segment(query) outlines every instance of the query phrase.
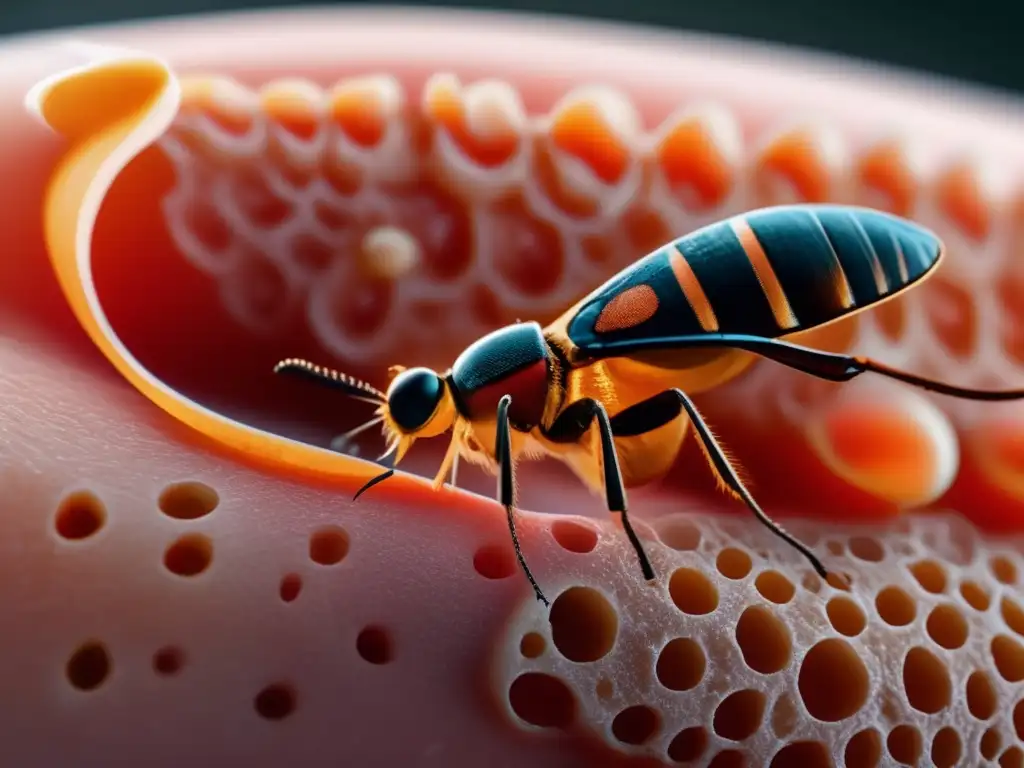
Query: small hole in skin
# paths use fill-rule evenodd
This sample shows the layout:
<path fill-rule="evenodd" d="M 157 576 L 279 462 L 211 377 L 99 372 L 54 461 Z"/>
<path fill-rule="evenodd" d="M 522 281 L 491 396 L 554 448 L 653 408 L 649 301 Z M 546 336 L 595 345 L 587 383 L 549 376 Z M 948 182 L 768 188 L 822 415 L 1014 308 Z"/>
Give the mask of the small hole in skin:
<path fill-rule="evenodd" d="M 762 674 L 772 674 L 780 671 L 788 665 L 791 655 L 791 641 L 788 628 L 771 610 L 763 606 L 751 605 L 744 610 L 737 622 L 735 632 L 737 643 L 746 664 L 753 670 Z"/>
<path fill-rule="evenodd" d="M 988 610 L 991 600 L 987 591 L 975 582 L 967 580 L 963 582 L 960 588 L 961 596 L 971 607 L 980 612 Z"/>
<path fill-rule="evenodd" d="M 648 707 L 641 705 L 637 705 L 626 709 L 617 714 L 612 723 L 612 733 L 622 743 L 632 745 L 640 745 L 646 742 L 656 734 L 660 724 L 660 719 L 655 711 Z"/>
<path fill-rule="evenodd" d="M 944 569 L 936 562 L 929 560 L 921 560 L 909 566 L 910 572 L 925 591 L 934 594 L 942 593 L 946 589 L 947 579 Z"/>
<path fill-rule="evenodd" d="M 598 540 L 597 532 L 591 527 L 575 521 L 565 520 L 558 520 L 553 523 L 551 528 L 552 536 L 561 547 L 567 551 L 580 554 L 591 553 L 596 547 Z"/>
<path fill-rule="evenodd" d="M 766 695 L 760 691 L 747 689 L 734 692 L 719 703 L 713 717 L 713 726 L 715 733 L 724 738 L 734 741 L 741 741 L 751 736 L 760 729 L 766 705 Z"/>
<path fill-rule="evenodd" d="M 603 700 L 610 699 L 614 693 L 614 686 L 610 679 L 600 679 L 595 686 L 595 692 L 598 697 Z"/>
<path fill-rule="evenodd" d="M 543 654 L 546 648 L 546 642 L 543 636 L 535 632 L 529 632 L 524 635 L 520 642 L 520 651 L 524 658 L 537 658 Z"/>
<path fill-rule="evenodd" d="M 883 621 L 892 626 L 905 626 L 913 622 L 916 616 L 916 606 L 914 600 L 901 588 L 894 586 L 889 586 L 882 589 L 876 596 L 876 608 Z"/>
<path fill-rule="evenodd" d="M 491 544 L 480 547 L 474 555 L 473 566 L 477 573 L 487 579 L 496 580 L 504 579 L 512 576 L 515 571 L 516 565 L 515 556 L 510 544 L 502 545 Z"/>
<path fill-rule="evenodd" d="M 710 579 L 698 570 L 691 568 L 679 568 L 672 575 L 669 582 L 669 592 L 674 603 L 683 613 L 691 615 L 704 615 L 712 613 L 718 606 L 718 591 Z"/>
<path fill-rule="evenodd" d="M 91 691 L 100 687 L 106 680 L 110 674 L 111 664 L 109 653 L 105 645 L 96 641 L 89 641 L 80 646 L 71 656 L 67 662 L 65 671 L 69 683 L 75 688 L 82 691 Z"/>
<path fill-rule="evenodd" d="M 220 499 L 216 491 L 211 487 L 203 483 L 194 481 L 187 481 L 169 485 L 162 491 L 158 499 L 158 506 L 162 513 L 174 519 L 181 520 L 195 520 L 206 516 L 213 512 L 219 504 Z"/>
<path fill-rule="evenodd" d="M 1011 585 L 1015 583 L 1017 579 L 1017 570 L 1016 566 L 1012 560 L 1005 556 L 993 556 L 990 561 L 990 567 L 995 578 L 1000 582 L 1007 585 Z"/>
<path fill-rule="evenodd" d="M 997 670 L 1002 678 L 1011 683 L 1015 683 L 1024 679 L 1024 647 L 1014 639 L 1006 635 L 997 635 L 991 642 L 990 647 L 992 658 Z"/>
<path fill-rule="evenodd" d="M 979 720 L 985 721 L 989 719 L 995 714 L 998 702 L 998 695 L 995 687 L 989 675 L 985 671 L 976 670 L 969 677 L 966 684 L 966 696 L 968 709 L 972 716 Z"/>
<path fill-rule="evenodd" d="M 689 727 L 680 732 L 673 738 L 668 747 L 668 757 L 675 762 L 681 763 L 697 761 L 703 754 L 707 746 L 708 736 L 704 728 L 698 727 Z"/>
<path fill-rule="evenodd" d="M 524 721 L 536 727 L 565 729 L 575 720 L 577 705 L 574 695 L 563 681 L 545 673 L 524 673 L 514 680 L 509 689 L 509 702 L 516 715 Z"/>
<path fill-rule="evenodd" d="M 834 768 L 829 752 L 822 743 L 813 741 L 799 741 L 784 746 L 777 752 L 771 761 L 770 768 Z"/>
<path fill-rule="evenodd" d="M 1024 751 L 1016 746 L 1010 746 L 1000 757 L 999 762 L 1000 768 L 1024 768 Z"/>
<path fill-rule="evenodd" d="M 261 690 L 254 699 L 254 707 L 258 715 L 266 720 L 277 721 L 287 718 L 294 712 L 297 702 L 297 696 L 293 687 L 285 683 L 274 683 Z"/>
<path fill-rule="evenodd" d="M 282 601 L 288 603 L 292 602 L 299 597 L 302 587 L 302 578 L 297 574 L 291 573 L 284 576 L 281 581 L 279 589 L 279 595 Z"/>
<path fill-rule="evenodd" d="M 830 540 L 825 543 L 825 547 L 829 554 L 835 557 L 842 556 L 845 552 L 845 548 L 842 542 L 834 540 Z"/>
<path fill-rule="evenodd" d="M 618 629 L 618 617 L 614 608 L 600 592 L 590 587 L 572 587 L 559 595 L 552 603 L 549 616 L 552 630 L 552 641 L 559 653 L 567 659 L 579 663 L 597 661 L 609 653 L 614 645 Z"/>
<path fill-rule="evenodd" d="M 1003 597 L 1000 603 L 1000 608 L 1003 619 L 1007 626 L 1018 635 L 1024 636 L 1024 611 L 1015 601 L 1008 597 Z"/>
<path fill-rule="evenodd" d="M 882 544 L 878 540 L 871 537 L 861 536 L 855 536 L 850 539 L 849 544 L 849 551 L 854 557 L 867 562 L 881 562 L 885 556 L 885 550 Z"/>
<path fill-rule="evenodd" d="M 171 676 L 177 674 L 181 669 L 184 663 L 184 655 L 180 648 L 169 646 L 159 650 L 154 654 L 153 661 L 153 667 L 155 672 L 162 676 Z"/>
<path fill-rule="evenodd" d="M 327 526 L 314 531 L 310 538 L 309 549 L 309 556 L 312 561 L 320 565 L 327 566 L 338 564 L 347 556 L 350 546 L 349 536 L 345 530 L 337 526 Z"/>
<path fill-rule="evenodd" d="M 847 596 L 839 595 L 830 599 L 826 606 L 827 616 L 834 629 L 841 634 L 850 637 L 854 637 L 860 634 L 866 627 L 866 617 L 859 605 Z"/>
<path fill-rule="evenodd" d="M 988 760 L 994 760 L 1000 749 L 1002 744 L 1002 736 L 998 728 L 993 727 L 987 730 L 982 736 L 979 747 L 982 757 Z"/>
<path fill-rule="evenodd" d="M 926 714 L 936 714 L 949 706 L 952 698 L 952 684 L 947 667 L 933 652 L 923 647 L 918 646 L 910 649 L 904 659 L 903 672 L 903 681 L 906 694 L 911 707 Z"/>
<path fill-rule="evenodd" d="M 387 664 L 392 661 L 394 652 L 392 638 L 387 630 L 379 626 L 370 626 L 363 629 L 357 637 L 356 648 L 359 655 L 366 661 L 372 664 L 379 665 Z"/>
<path fill-rule="evenodd" d="M 730 547 L 722 550 L 717 557 L 716 564 L 717 569 L 724 577 L 734 580 L 740 580 L 747 576 L 752 568 L 752 561 L 750 555 L 740 549 Z"/>
<path fill-rule="evenodd" d="M 907 725 L 899 725 L 891 730 L 887 738 L 887 745 L 889 753 L 897 762 L 907 765 L 916 765 L 922 753 L 922 740 L 919 731 L 914 727 Z"/>
<path fill-rule="evenodd" d="M 932 761 L 937 768 L 955 768 L 960 759 L 962 752 L 962 742 L 959 735 L 953 727 L 944 727 L 937 732 L 933 739 L 931 751 Z"/>
<path fill-rule="evenodd" d="M 200 575 L 208 569 L 213 559 L 213 544 L 210 538 L 202 534 L 193 533 L 184 535 L 175 540 L 166 550 L 164 556 L 164 564 L 168 571 L 178 576 L 185 577 L 194 577 Z"/>
<path fill-rule="evenodd" d="M 787 604 L 795 595 L 795 587 L 789 579 L 778 571 L 768 570 L 759 574 L 755 581 L 755 587 L 763 597 L 776 604 Z"/>
<path fill-rule="evenodd" d="M 62 538 L 73 541 L 79 541 L 97 534 L 107 521 L 107 513 L 103 504 L 96 495 L 88 491 L 77 491 L 66 496 L 58 507 L 55 519 L 55 529 Z"/>
<path fill-rule="evenodd" d="M 669 690 L 678 691 L 685 691 L 696 687 L 703 678 L 706 668 L 706 658 L 703 650 L 697 642 L 689 638 L 675 638 L 667 643 L 659 654 L 656 666 L 656 674 L 659 682 Z"/>
<path fill-rule="evenodd" d="M 926 630 L 930 638 L 941 647 L 952 650 L 962 647 L 966 642 L 968 635 L 968 625 L 959 608 L 951 604 L 940 604 L 933 608 L 926 621 Z"/>
<path fill-rule="evenodd" d="M 798 688 L 805 706 L 813 718 L 827 722 L 837 722 L 852 716 L 861 710 L 868 700 L 869 688 L 868 671 L 863 661 L 849 643 L 839 638 L 828 638 L 817 643 L 806 653 L 801 663 L 798 678 Z"/>
<path fill-rule="evenodd" d="M 660 529 L 659 536 L 662 542 L 670 548 L 679 551 L 692 551 L 698 548 L 702 538 L 700 530 L 690 522 L 680 521 L 672 521 Z"/>
<path fill-rule="evenodd" d="M 880 733 L 874 729 L 866 729 L 853 735 L 848 742 L 844 752 L 845 768 L 876 768 L 881 758 L 882 750 L 882 739 Z"/>
<path fill-rule="evenodd" d="M 829 571 L 826 581 L 833 589 L 848 592 L 851 590 L 852 582 L 852 577 L 847 573 L 843 572 Z"/>

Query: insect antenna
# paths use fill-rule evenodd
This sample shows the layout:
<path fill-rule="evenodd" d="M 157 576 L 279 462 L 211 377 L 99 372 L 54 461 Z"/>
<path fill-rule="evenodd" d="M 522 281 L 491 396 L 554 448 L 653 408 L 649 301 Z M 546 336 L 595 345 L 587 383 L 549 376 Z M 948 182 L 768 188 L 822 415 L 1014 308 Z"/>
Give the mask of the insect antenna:
<path fill-rule="evenodd" d="M 274 374 L 289 374 L 323 383 L 333 388 L 341 390 L 353 398 L 376 405 L 384 405 L 386 401 L 386 395 L 372 385 L 336 370 L 320 366 L 304 359 L 290 358 L 277 363 L 274 368 Z"/>

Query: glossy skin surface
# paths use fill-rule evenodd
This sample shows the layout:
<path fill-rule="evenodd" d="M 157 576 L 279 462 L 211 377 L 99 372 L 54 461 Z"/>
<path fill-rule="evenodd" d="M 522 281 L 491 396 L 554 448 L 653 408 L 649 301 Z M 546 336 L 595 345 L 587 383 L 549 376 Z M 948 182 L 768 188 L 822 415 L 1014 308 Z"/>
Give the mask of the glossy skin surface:
<path fill-rule="evenodd" d="M 111 325 L 146 370 L 222 413 L 320 445 L 368 417 L 359 407 L 270 375 L 268 365 L 289 354 L 328 359 L 382 385 L 392 360 L 442 367 L 483 332 L 463 314 L 430 315 L 430 302 L 469 309 L 490 329 L 530 316 L 553 320 L 571 302 L 559 280 L 586 262 L 593 287 L 673 236 L 740 210 L 791 199 L 868 202 L 929 222 L 951 246 L 947 263 L 932 280 L 827 341 L 950 378 L 1017 384 L 1020 277 L 1014 271 L 1024 116 L 1005 101 L 804 59 L 788 59 L 716 41 L 564 27 L 488 17 L 416 16 L 405 11 L 229 17 L 85 33 L 88 39 L 166 56 L 183 86 L 179 110 L 154 147 L 120 172 L 100 207 L 90 255 Z M 777 610 L 749 576 L 735 580 L 738 548 L 759 564 L 762 544 L 779 572 L 784 555 L 729 519 L 712 517 L 697 539 L 678 509 L 707 509 L 700 454 L 684 456 L 680 483 L 635 496 L 664 581 L 654 591 L 641 583 L 621 532 L 553 461 L 534 465 L 519 490 L 525 511 L 520 530 L 537 574 L 555 589 L 585 583 L 621 610 L 615 650 L 595 663 L 568 662 L 556 652 L 550 624 L 513 568 L 502 511 L 488 498 L 430 488 L 407 474 L 351 505 L 350 493 L 378 468 L 366 461 L 255 439 L 237 449 L 196 433 L 140 395 L 88 333 L 72 279 L 56 276 L 39 218 L 54 171 L 75 141 L 104 127 L 68 119 L 54 136 L 20 109 L 34 83 L 84 62 L 47 39 L 5 44 L 3 143 L 3 387 L 5 492 L 1 593 L 11 634 L 0 666 L 16 701 L 2 726 L 8 756 L 19 765 L 107 766 L 115 757 L 148 766 L 405 765 L 571 766 L 661 764 L 683 716 L 714 711 L 733 678 L 714 660 L 697 691 L 679 693 L 621 671 L 656 668 L 651 649 L 675 631 L 715 652 L 738 620 L 716 613 L 684 616 L 665 597 L 673 567 L 697 568 L 716 584 L 721 603 L 798 617 L 797 637 L 836 638 L 825 611 L 842 593 L 804 589 Z M 869 618 L 870 696 L 900 719 L 913 716 L 905 692 L 889 690 L 933 608 L 974 600 L 962 670 L 1001 685 L 1000 671 L 977 648 L 1016 643 L 1001 618 L 1002 597 L 1020 602 L 1020 571 L 1001 542 L 979 545 L 969 575 L 955 569 L 971 536 L 920 520 L 927 551 L 877 523 L 910 497 L 955 506 L 978 525 L 1020 529 L 1020 417 L 1011 409 L 978 418 L 954 404 L 892 387 L 804 389 L 805 376 L 760 364 L 700 402 L 780 515 L 802 512 L 838 562 L 920 599 L 913 626 L 888 629 L 870 601 L 846 594 Z M 317 174 L 300 139 L 323 121 L 329 116 L 367 152 L 353 152 L 359 185 L 339 160 L 321 170 L 347 196 L 354 219 L 322 211 L 339 240 L 392 256 L 366 274 L 345 260 L 312 284 L 303 278 L 322 255 L 303 179 Z M 579 694 L 580 737 L 537 738 L 509 708 L 507 687 L 525 669 L 562 674 Z M 427 124 L 449 186 L 399 187 L 382 209 L 380 192 L 405 129 Z M 1002 734 L 992 759 L 1014 759 L 1013 690 L 999 691 L 1000 717 L 983 723 L 956 702 L 921 726 L 922 750 L 940 725 L 963 725 L 963 750 L 978 750 L 990 727 Z M 55 519 L 65 493 L 85 485 L 107 508 L 106 522 L 95 535 L 72 539 L 57 534 Z M 609 734 L 617 714 L 638 701 L 658 702 L 667 720 L 650 747 L 626 746 Z M 90 638 L 106 645 L 113 672 L 90 692 L 71 687 L 64 669 Z M 776 749 L 770 729 L 729 744 L 707 723 L 706 764 L 720 751 L 758 765 Z M 212 541 L 211 567 L 193 578 L 169 572 L 163 554 L 181 537 Z M 794 719 L 765 711 L 792 738 L 821 738 L 838 755 L 852 738 L 848 724 Z M 215 487 L 220 501 L 178 508 L 158 503 L 166 486 L 184 479 Z M 903 558 L 938 562 L 947 591 L 930 593 L 907 572 Z M 641 199 L 660 214 L 621 208 L 638 168 L 662 190 Z M 74 115 L 98 117 L 133 93 L 120 79 Z M 491 267 L 481 285 L 439 290 L 469 262 Z M 429 477 L 442 451 L 426 444 L 403 465 Z M 177 674 L 155 672 L 154 657 L 168 645 L 183 651 Z M 430 277 L 390 285 L 411 251 Z M 845 538 L 823 522 L 841 517 L 867 523 Z M 936 458 L 947 440 L 962 447 L 950 474 Z M 490 497 L 494 479 L 466 474 L 459 482 Z M 476 240 L 469 260 L 461 220 L 471 206 Z M 495 77 L 522 100 L 511 102 L 478 84 Z M 527 629 L 547 644 L 539 657 L 523 656 Z M 593 81 L 607 84 L 615 98 L 574 90 Z M 988 187 L 988 163 L 1006 173 L 1007 185 Z M 405 344 L 391 325 L 432 338 Z M 350 301 L 359 288 L 376 297 L 372 308 Z M 815 404 L 810 417 L 787 409 L 793 400 Z M 247 144 L 247 125 L 273 139 Z M 513 199 L 481 204 L 496 187 Z M 877 722 L 883 751 L 891 721 Z M 593 601 L 568 617 L 593 616 Z M 356 320 L 383 331 L 359 335 Z M 284 214 L 298 210 L 307 232 Z M 359 444 L 375 456 L 379 439 Z M 637 756 L 658 746 L 662 759 Z"/>

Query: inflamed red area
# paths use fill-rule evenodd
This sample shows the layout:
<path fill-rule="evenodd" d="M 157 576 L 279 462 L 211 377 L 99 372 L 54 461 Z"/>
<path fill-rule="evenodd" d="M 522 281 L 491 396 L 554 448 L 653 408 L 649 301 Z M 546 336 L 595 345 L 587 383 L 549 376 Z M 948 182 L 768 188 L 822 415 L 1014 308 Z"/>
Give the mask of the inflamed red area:
<path fill-rule="evenodd" d="M 271 374 L 278 359 L 304 356 L 386 387 L 389 365 L 445 367 L 480 334 L 523 318 L 548 323 L 582 295 L 664 241 L 748 209 L 792 201 L 866 204 L 915 219 L 943 237 L 949 258 L 921 289 L 803 339 L 823 349 L 855 352 L 968 387 L 1021 386 L 1024 346 L 1019 243 L 1024 219 L 1020 107 L 950 85 L 711 39 L 607 26 L 486 14 L 383 10 L 214 17 L 10 40 L 0 52 L 7 121 L 0 127 L 7 257 L 0 264 L 0 488 L 0 602 L 8 628 L 0 668 L 12 705 L 0 721 L 4 754 L 14 766 L 282 766 L 727 766 L 1024 765 L 1024 561 L 1017 536 L 1024 503 L 1024 430 L 1018 406 L 953 402 L 882 381 L 836 387 L 763 362 L 696 399 L 765 507 L 820 555 L 834 575 L 827 581 L 717 489 L 692 438 L 665 480 L 631 491 L 631 511 L 657 575 L 645 583 L 622 528 L 565 468 L 550 461 L 520 465 L 520 537 L 526 557 L 552 603 L 545 609 L 518 570 L 492 477 L 464 466 L 457 489 L 430 490 L 446 441 L 417 443 L 395 477 L 352 502 L 385 445 L 373 429 L 342 445 L 334 438 L 372 417 L 372 406 Z"/>

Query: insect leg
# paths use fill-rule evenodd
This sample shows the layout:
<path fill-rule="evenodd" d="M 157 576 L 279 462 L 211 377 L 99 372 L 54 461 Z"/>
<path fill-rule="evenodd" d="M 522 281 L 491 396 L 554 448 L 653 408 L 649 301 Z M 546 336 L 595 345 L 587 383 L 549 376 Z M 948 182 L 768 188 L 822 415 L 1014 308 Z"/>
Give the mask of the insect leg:
<path fill-rule="evenodd" d="M 620 513 L 624 530 L 639 559 L 644 578 L 652 581 L 656 576 L 641 543 L 631 524 L 628 515 L 625 489 L 614 441 L 612 425 L 604 406 L 598 401 L 589 398 L 577 401 L 565 409 L 546 432 L 546 436 L 556 442 L 574 442 L 580 440 L 596 419 L 599 429 L 606 498 L 609 511 Z"/>
<path fill-rule="evenodd" d="M 669 423 L 685 410 L 697 434 L 706 457 L 712 469 L 724 486 L 745 503 L 758 520 L 776 535 L 788 543 L 805 556 L 820 576 L 827 578 L 827 571 L 810 549 L 790 534 L 764 512 L 742 482 L 723 450 L 689 396 L 677 388 L 662 393 L 622 411 L 612 421 L 612 428 L 617 436 L 624 437 L 642 434 Z"/>
<path fill-rule="evenodd" d="M 495 457 L 499 466 L 497 494 L 499 502 L 505 507 L 509 529 L 516 557 L 520 566 L 534 590 L 536 596 L 545 606 L 549 606 L 549 602 L 544 595 L 529 568 L 523 555 L 516 530 L 514 509 L 515 497 L 514 467 L 512 458 L 511 437 L 508 412 L 512 397 L 505 394 L 498 403 Z"/>

